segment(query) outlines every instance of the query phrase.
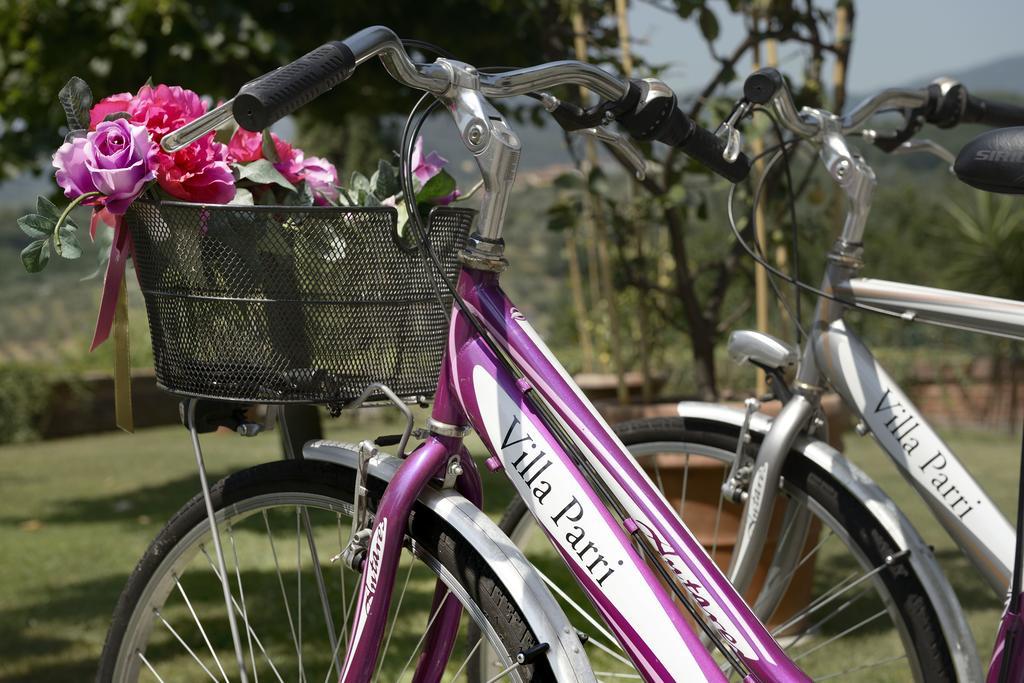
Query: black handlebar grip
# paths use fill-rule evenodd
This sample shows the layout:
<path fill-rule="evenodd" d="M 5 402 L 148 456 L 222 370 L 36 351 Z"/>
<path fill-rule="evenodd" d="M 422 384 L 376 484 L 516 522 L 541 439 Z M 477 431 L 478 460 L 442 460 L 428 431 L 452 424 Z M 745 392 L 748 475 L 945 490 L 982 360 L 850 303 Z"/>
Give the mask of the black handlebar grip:
<path fill-rule="evenodd" d="M 1024 106 L 997 102 L 968 95 L 962 119 L 965 122 L 973 122 L 995 127 L 1001 127 L 1024 126 Z"/>
<path fill-rule="evenodd" d="M 753 103 L 763 105 L 767 104 L 784 85 L 783 77 L 775 68 L 763 68 L 748 76 L 744 83 L 743 90 L 745 98 Z"/>
<path fill-rule="evenodd" d="M 243 86 L 234 100 L 232 110 L 235 119 L 243 129 L 260 132 L 350 77 L 355 68 L 356 60 L 352 51 L 344 42 L 334 41 L 323 45 L 287 65 L 277 69 Z"/>
<path fill-rule="evenodd" d="M 735 161 L 729 162 L 722 157 L 726 146 L 726 141 L 698 125 L 694 125 L 692 132 L 687 139 L 677 146 L 684 152 L 719 175 L 733 183 L 739 183 L 749 175 L 750 169 L 750 159 L 741 151 Z"/>

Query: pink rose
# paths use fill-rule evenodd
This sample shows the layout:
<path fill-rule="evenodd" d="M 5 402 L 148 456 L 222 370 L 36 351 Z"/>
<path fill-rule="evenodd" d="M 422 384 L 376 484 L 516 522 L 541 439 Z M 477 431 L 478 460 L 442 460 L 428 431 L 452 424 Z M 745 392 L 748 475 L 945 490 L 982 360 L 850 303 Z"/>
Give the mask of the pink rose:
<path fill-rule="evenodd" d="M 339 197 L 337 170 L 333 164 L 320 157 L 307 157 L 302 162 L 301 177 L 310 189 L 313 195 L 316 204 L 321 205 L 336 203 Z"/>
<path fill-rule="evenodd" d="M 228 144 L 228 161 L 235 163 L 247 163 L 263 158 L 262 145 L 262 134 L 257 132 L 253 132 L 240 128 L 233 135 Z"/>
<path fill-rule="evenodd" d="M 206 112 L 206 106 L 195 92 L 176 86 L 168 86 L 161 84 L 154 87 L 144 85 L 130 104 L 128 109 L 132 121 L 144 125 L 150 132 L 154 140 L 158 142 L 168 133 L 197 118 Z"/>
<path fill-rule="evenodd" d="M 89 130 L 95 130 L 100 122 L 101 124 L 108 115 L 118 112 L 127 111 L 134 96 L 130 93 L 126 92 L 113 95 L 103 99 L 92 107 L 90 113 Z"/>
<path fill-rule="evenodd" d="M 411 163 L 413 175 L 419 180 L 421 184 L 425 184 L 431 178 L 438 174 L 448 162 L 435 151 L 432 151 L 425 159 L 423 156 L 423 139 L 421 135 L 416 140 L 412 154 Z"/>
<path fill-rule="evenodd" d="M 173 154 L 159 154 L 159 170 L 157 179 L 161 187 L 170 194 L 185 201 L 201 203 L 222 204 L 230 202 L 235 194 L 234 178 L 227 160 L 227 147 L 213 140 L 213 133 L 191 144 Z"/>
<path fill-rule="evenodd" d="M 273 165 L 290 183 L 296 184 L 302 180 L 304 153 L 279 137 L 272 133 L 272 136 L 279 161 Z"/>
<path fill-rule="evenodd" d="M 264 158 L 262 147 L 262 133 L 249 131 L 239 128 L 229 141 L 228 152 L 228 160 L 234 163 L 247 163 Z M 279 137 L 275 133 L 271 133 L 272 138 L 279 161 L 274 163 L 275 168 L 291 183 L 296 184 L 302 180 L 304 153 Z"/>
<path fill-rule="evenodd" d="M 63 144 L 53 156 L 56 180 L 63 189 L 66 197 L 73 199 L 90 192 L 99 192 L 104 196 L 95 200 L 114 214 L 123 214 L 129 205 L 156 176 L 157 148 L 145 128 L 130 123 L 122 118 L 112 121 L 98 123 L 96 130 Z"/>

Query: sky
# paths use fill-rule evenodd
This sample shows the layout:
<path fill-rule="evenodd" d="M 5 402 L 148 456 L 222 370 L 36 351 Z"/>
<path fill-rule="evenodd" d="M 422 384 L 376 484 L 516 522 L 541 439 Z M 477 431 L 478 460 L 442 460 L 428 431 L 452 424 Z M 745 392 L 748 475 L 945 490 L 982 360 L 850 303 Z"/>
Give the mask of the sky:
<path fill-rule="evenodd" d="M 1000 58 L 1024 53 L 1024 0 L 855 0 L 856 13 L 848 81 L 850 92 L 864 93 L 888 87 L 907 85 L 908 81 L 990 62 Z M 654 63 L 677 63 L 664 78 L 679 92 L 694 92 L 710 79 L 716 68 L 694 21 L 685 22 L 642 0 L 633 0 L 630 12 L 631 31 L 637 40 L 636 52 Z M 711 4 L 722 27 L 716 49 L 727 54 L 745 33 L 740 21 L 730 16 L 724 0 L 712 0 Z M 796 51 L 796 47 L 781 50 L 780 60 L 784 61 Z M 834 0 L 824 0 L 819 3 L 824 8 L 834 8 Z M 740 64 L 739 74 L 750 70 L 750 64 Z M 668 5 L 670 0 L 659 0 Z"/>

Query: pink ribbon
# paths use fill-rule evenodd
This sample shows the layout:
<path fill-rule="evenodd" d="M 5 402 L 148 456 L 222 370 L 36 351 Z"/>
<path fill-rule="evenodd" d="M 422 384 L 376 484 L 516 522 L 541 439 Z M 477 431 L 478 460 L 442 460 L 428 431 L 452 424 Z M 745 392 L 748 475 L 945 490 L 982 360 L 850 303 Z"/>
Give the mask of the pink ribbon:
<path fill-rule="evenodd" d="M 112 214 L 105 209 L 94 211 L 89 232 L 94 240 L 96 227 L 99 219 L 114 228 L 114 235 L 104 279 L 102 294 L 96 326 L 90 351 L 94 350 L 109 337 L 112 326 L 121 283 L 124 277 L 127 260 L 134 250 L 133 240 L 121 214 Z"/>

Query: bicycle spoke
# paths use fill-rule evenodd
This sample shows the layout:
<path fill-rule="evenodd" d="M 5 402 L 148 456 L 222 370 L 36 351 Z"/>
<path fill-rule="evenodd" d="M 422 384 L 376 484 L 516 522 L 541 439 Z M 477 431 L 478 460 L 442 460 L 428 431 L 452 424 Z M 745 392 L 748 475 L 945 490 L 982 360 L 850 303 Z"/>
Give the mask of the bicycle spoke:
<path fill-rule="evenodd" d="M 836 641 L 848 634 L 873 621 L 883 615 L 887 614 L 887 610 L 883 609 L 840 633 L 809 649 L 792 657 L 791 660 L 795 662 L 831 643 Z"/>
<path fill-rule="evenodd" d="M 594 671 L 595 676 L 626 679 L 642 680 L 641 676 L 637 674 L 620 673 L 600 671 Z"/>
<path fill-rule="evenodd" d="M 241 602 L 243 622 L 246 630 L 247 640 L 254 679 L 254 683 L 258 683 L 258 673 L 256 665 L 253 647 L 252 636 L 248 618 L 248 611 L 243 588 L 238 557 L 236 544 L 233 532 L 233 526 L 229 522 L 227 529 L 231 546 L 234 561 L 237 585 L 238 585 L 239 598 Z"/>
<path fill-rule="evenodd" d="M 293 643 L 297 643 L 294 623 L 292 617 L 281 571 L 270 525 L 268 516 L 265 509 L 261 512 L 264 520 L 267 535 L 271 549 L 278 580 L 287 617 L 293 640 Z M 296 649 L 296 654 L 301 660 L 301 656 Z"/>
<path fill-rule="evenodd" d="M 688 487 L 688 478 L 690 466 L 690 454 L 686 453 L 684 456 L 684 464 L 683 479 L 679 510 L 680 517 L 683 517 L 685 505 L 687 499 Z"/>
<path fill-rule="evenodd" d="M 410 655 L 399 675 L 395 680 L 400 681 L 418 652 L 438 615 L 440 614 L 444 605 L 451 593 L 448 589 L 439 602 L 436 610 L 429 620 L 425 630 Z"/>
<path fill-rule="evenodd" d="M 559 597 L 565 601 L 593 627 L 607 639 L 618 647 L 624 652 L 616 639 L 598 622 L 585 611 L 574 601 L 556 584 L 549 579 L 545 573 L 538 570 L 537 571 L 541 578 Z"/>
<path fill-rule="evenodd" d="M 891 657 L 868 664 L 858 666 L 839 672 L 829 674 L 822 676 L 815 676 L 814 680 L 818 682 L 827 680 L 873 668 L 877 668 L 901 659 L 907 659 L 906 653 L 895 655 Z"/>
<path fill-rule="evenodd" d="M 868 588 L 866 587 L 834 610 L 825 615 L 822 619 L 810 625 L 804 629 L 788 644 L 787 648 L 795 648 L 805 636 L 818 631 L 824 625 L 845 611 L 850 606 L 855 603 L 858 599 L 866 594 Z"/>
<path fill-rule="evenodd" d="M 185 649 L 210 678 L 215 683 L 219 683 L 217 679 L 196 654 L 181 637 L 178 633 L 163 616 L 159 610 L 154 609 L 154 613 L 163 624 Z"/>
<path fill-rule="evenodd" d="M 219 670 L 225 681 L 229 680 L 218 657 L 194 608 L 177 576 L 174 576 L 175 584 L 195 622 L 203 639 Z"/>
<path fill-rule="evenodd" d="M 342 611 L 343 615 L 342 624 L 345 645 L 347 649 L 349 640 L 348 621 L 349 611 L 345 583 L 345 561 L 340 559 L 338 561 L 340 582 L 342 599 Z M 341 521 L 341 513 L 336 513 L 338 540 L 338 552 L 341 553 L 347 545 L 343 541 Z"/>
<path fill-rule="evenodd" d="M 587 646 L 592 645 L 613 658 L 626 665 L 630 666 L 630 668 L 634 668 L 632 662 L 618 653 L 617 653 L 596 639 L 591 637 L 586 643 Z"/>
<path fill-rule="evenodd" d="M 455 683 L 468 664 L 484 642 L 482 637 L 480 637 L 475 644 L 454 674 L 450 680 L 451 683 Z"/>
<path fill-rule="evenodd" d="M 338 652 L 337 638 L 326 585 L 319 560 L 319 556 L 314 538 L 308 509 L 302 507 L 302 516 L 313 569 L 324 617 L 329 643 L 332 651 Z M 340 661 L 335 663 L 340 667 Z"/>
<path fill-rule="evenodd" d="M 794 624 L 804 617 L 816 611 L 834 600 L 847 591 L 876 575 L 889 565 L 882 564 L 854 579 L 852 573 L 827 592 L 817 598 L 802 610 L 773 631 L 772 635 L 775 636 Z"/>
<path fill-rule="evenodd" d="M 711 552 L 710 556 L 714 561 L 718 548 L 718 540 L 720 524 L 725 497 L 720 493 L 718 497 L 718 501 L 716 510 Z M 723 475 L 721 484 L 719 490 L 720 492 L 727 479 L 729 471 L 728 468 L 723 468 Z"/>
<path fill-rule="evenodd" d="M 300 683 L 305 683 L 305 671 L 303 661 L 302 634 L 302 593 L 301 586 L 302 564 L 301 519 L 301 514 L 300 507 L 296 505 L 296 540 L 297 562 L 296 578 L 297 584 L 297 626 L 298 638 L 296 644 L 296 650 L 298 654 L 298 669 Z"/>
<path fill-rule="evenodd" d="M 266 650 L 256 632 L 250 625 L 248 630 L 257 646 L 260 650 L 271 669 L 280 683 L 284 683 L 283 679 Z M 201 553 L 206 557 L 208 563 L 216 578 L 220 581 L 220 574 L 213 560 L 206 551 L 204 547 L 200 546 Z M 236 613 L 241 614 L 241 607 L 232 595 L 232 603 Z"/>
<path fill-rule="evenodd" d="M 142 652 L 137 650 L 136 653 L 137 655 L 156 679 L 157 679 L 159 683 L 165 683 L 162 677 L 160 676 L 152 665 L 143 654 Z"/>
<path fill-rule="evenodd" d="M 398 622 L 398 616 L 400 612 L 403 600 L 407 591 L 412 571 L 415 563 L 411 560 L 409 566 L 402 589 L 398 597 L 391 624 L 383 648 L 381 658 L 385 660 L 395 628 Z"/>

